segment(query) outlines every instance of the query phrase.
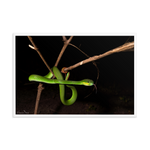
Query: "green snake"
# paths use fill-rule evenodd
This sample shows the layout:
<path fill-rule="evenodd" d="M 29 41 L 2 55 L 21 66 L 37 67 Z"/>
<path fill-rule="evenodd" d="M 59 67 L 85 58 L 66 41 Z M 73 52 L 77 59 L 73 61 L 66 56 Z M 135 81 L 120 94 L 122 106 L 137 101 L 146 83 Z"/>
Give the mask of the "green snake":
<path fill-rule="evenodd" d="M 35 75 L 35 74 L 29 76 L 29 81 L 34 81 L 46 83 L 51 84 L 59 84 L 60 96 L 61 102 L 65 105 L 71 105 L 76 101 L 77 97 L 77 91 L 75 87 L 73 86 L 69 86 L 72 85 L 79 85 L 90 86 L 94 85 L 94 84 L 93 80 L 87 79 L 86 79 L 79 81 L 74 81 L 68 80 L 68 75 L 69 75 L 68 73 L 66 77 L 64 81 L 64 79 L 63 76 L 57 67 L 54 66 L 52 69 L 53 72 L 56 77 L 56 79 L 51 79 L 53 75 L 50 71 L 46 76 Z M 66 85 L 66 86 L 70 88 L 72 91 L 72 95 L 70 99 L 66 100 L 65 95 L 65 83 Z"/>

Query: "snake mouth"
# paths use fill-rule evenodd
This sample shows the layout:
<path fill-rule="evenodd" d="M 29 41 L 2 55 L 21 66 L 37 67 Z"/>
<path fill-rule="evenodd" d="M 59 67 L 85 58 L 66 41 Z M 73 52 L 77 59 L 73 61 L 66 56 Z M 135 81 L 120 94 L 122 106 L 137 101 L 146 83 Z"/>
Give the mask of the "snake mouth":
<path fill-rule="evenodd" d="M 93 84 L 95 88 L 96 92 L 97 95 L 97 89 L 96 84 Z"/>

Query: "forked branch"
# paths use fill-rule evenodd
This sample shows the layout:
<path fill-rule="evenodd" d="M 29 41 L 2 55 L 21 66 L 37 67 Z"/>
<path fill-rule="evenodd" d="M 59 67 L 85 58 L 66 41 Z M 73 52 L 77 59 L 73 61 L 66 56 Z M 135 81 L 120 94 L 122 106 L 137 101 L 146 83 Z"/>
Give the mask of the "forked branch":
<path fill-rule="evenodd" d="M 34 43 L 31 37 L 29 35 L 28 37 L 29 39 L 32 44 L 33 45 L 29 45 L 29 47 L 37 51 L 37 52 L 41 58 L 42 60 L 45 64 L 49 70 L 53 75 L 53 79 L 55 77 L 54 73 L 52 71 L 42 55 Z M 67 41 L 67 39 L 64 35 L 63 37 L 64 45 L 61 51 L 55 64 L 55 66 L 57 66 L 62 56 L 70 41 L 72 40 L 73 36 L 71 36 Z M 38 107 L 40 99 L 41 94 L 43 89 L 44 89 L 43 84 L 39 83 L 38 90 L 37 94 L 35 107 L 34 114 L 37 114 Z"/>

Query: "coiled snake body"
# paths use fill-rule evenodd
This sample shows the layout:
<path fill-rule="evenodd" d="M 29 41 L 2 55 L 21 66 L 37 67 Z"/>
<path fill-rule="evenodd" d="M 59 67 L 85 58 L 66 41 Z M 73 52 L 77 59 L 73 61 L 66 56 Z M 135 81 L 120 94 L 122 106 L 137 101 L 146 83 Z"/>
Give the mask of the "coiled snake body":
<path fill-rule="evenodd" d="M 29 76 L 29 81 L 34 81 L 46 83 L 51 84 L 59 84 L 60 96 L 61 102 L 65 105 L 71 105 L 76 101 L 77 97 L 77 91 L 75 87 L 70 85 L 79 85 L 90 86 L 94 85 L 94 82 L 93 81 L 89 79 L 85 79 L 80 81 L 75 81 L 67 80 L 67 77 L 64 81 L 64 79 L 61 73 L 58 68 L 54 66 L 52 69 L 53 72 L 56 77 L 56 79 L 51 79 L 53 75 L 50 71 L 46 76 L 35 75 L 35 74 Z M 66 85 L 66 86 L 70 88 L 72 91 L 72 95 L 70 99 L 66 100 L 65 95 L 65 83 Z"/>

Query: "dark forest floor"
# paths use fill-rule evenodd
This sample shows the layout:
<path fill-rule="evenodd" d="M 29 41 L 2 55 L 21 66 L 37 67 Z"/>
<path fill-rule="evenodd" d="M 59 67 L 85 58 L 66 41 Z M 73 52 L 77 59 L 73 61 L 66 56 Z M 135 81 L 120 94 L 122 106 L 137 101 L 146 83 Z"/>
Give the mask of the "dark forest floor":
<path fill-rule="evenodd" d="M 61 103 L 59 96 L 59 86 L 57 85 L 50 85 L 44 84 L 44 88 L 45 88 L 42 92 L 41 98 L 39 104 L 38 110 L 38 114 L 78 114 L 78 115 L 82 114 L 89 115 L 87 114 L 106 115 L 118 115 L 129 114 L 133 115 L 134 113 L 134 91 L 133 87 L 125 86 L 120 87 L 119 85 L 115 84 L 110 85 L 105 84 L 105 85 L 98 86 L 97 95 L 94 91 L 89 97 L 85 98 L 84 97 L 89 94 L 92 89 L 92 88 L 80 86 L 76 86 L 78 93 L 78 98 L 74 104 L 69 106 L 66 106 Z M 16 114 L 33 114 L 34 112 L 35 103 L 37 91 L 38 83 L 33 83 L 35 84 L 31 84 L 17 87 L 16 94 Z M 68 89 L 66 89 L 66 95 L 68 99 L 69 97 L 72 92 Z"/>

